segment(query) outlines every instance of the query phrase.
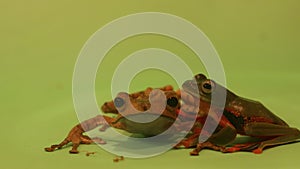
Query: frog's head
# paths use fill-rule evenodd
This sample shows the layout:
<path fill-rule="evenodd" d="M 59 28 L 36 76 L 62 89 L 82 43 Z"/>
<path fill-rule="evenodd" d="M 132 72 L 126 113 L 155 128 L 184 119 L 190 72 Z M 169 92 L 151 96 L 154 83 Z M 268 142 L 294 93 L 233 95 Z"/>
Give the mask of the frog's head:
<path fill-rule="evenodd" d="M 173 124 L 177 117 L 177 112 L 180 107 L 179 99 L 175 91 L 161 91 L 156 89 L 151 92 L 143 92 L 139 94 L 131 95 L 123 92 L 118 94 L 118 95 L 114 100 L 114 104 L 119 113 L 117 122 L 127 127 L 123 129 L 131 133 L 136 133 L 141 134 L 147 137 L 156 135 L 161 133 L 165 131 Z"/>
<path fill-rule="evenodd" d="M 211 98 L 211 94 L 213 90 L 214 91 L 216 83 L 213 81 L 207 78 L 205 75 L 201 74 L 196 74 L 198 75 L 195 75 L 193 80 L 186 80 L 182 86 L 183 90 L 189 94 L 195 97 L 205 101 L 210 102 Z"/>
<path fill-rule="evenodd" d="M 141 115 L 141 114 L 146 115 L 160 115 L 168 117 L 175 119 L 177 115 L 176 110 L 180 108 L 180 104 L 179 99 L 175 91 L 162 91 L 158 89 L 149 90 L 151 91 L 141 93 L 137 95 L 136 94 L 134 95 L 123 92 L 119 93 L 117 97 L 113 100 L 114 105 L 118 111 L 118 112 L 124 116 Z"/>
<path fill-rule="evenodd" d="M 191 95 L 196 98 L 200 99 L 202 101 L 207 102 L 211 102 L 212 96 L 213 92 L 215 96 L 218 96 L 222 94 L 226 94 L 226 99 L 227 101 L 232 98 L 234 98 L 234 94 L 225 88 L 214 81 L 210 79 L 208 79 L 205 75 L 201 74 L 196 74 L 198 75 L 195 75 L 193 80 L 189 80 L 185 81 L 182 87 L 184 91 L 185 92 Z"/>

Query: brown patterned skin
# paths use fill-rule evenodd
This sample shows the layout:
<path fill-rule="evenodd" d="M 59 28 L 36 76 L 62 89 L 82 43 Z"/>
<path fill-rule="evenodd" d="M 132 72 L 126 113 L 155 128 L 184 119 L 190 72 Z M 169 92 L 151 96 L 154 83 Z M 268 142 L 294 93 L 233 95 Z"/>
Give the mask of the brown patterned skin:
<path fill-rule="evenodd" d="M 112 127 L 120 129 L 125 130 L 132 133 L 138 133 L 144 135 L 145 137 L 152 136 L 159 134 L 164 131 L 172 125 L 177 117 L 178 110 L 180 107 L 179 95 L 174 91 L 172 86 L 169 85 L 158 89 L 163 92 L 160 92 L 151 88 L 147 88 L 146 90 L 130 94 L 125 93 L 121 93 L 112 101 L 107 102 L 103 104 L 101 108 L 104 113 L 114 113 L 118 115 L 114 117 L 98 115 L 90 119 L 86 120 L 79 124 L 73 127 L 65 139 L 59 144 L 54 144 L 49 147 L 45 148 L 45 151 L 50 152 L 61 148 L 67 144 L 71 142 L 72 144 L 72 149 L 68 152 L 72 153 L 76 153 L 80 152 L 77 149 L 80 144 L 89 144 L 95 142 L 102 144 L 106 143 L 100 138 L 91 138 L 85 135 L 84 136 L 84 132 L 89 131 L 98 127 L 103 126 L 99 129 L 104 132 L 107 127 Z M 138 123 L 123 117 L 129 117 L 130 116 L 136 117 L 143 116 L 158 116 L 158 118 L 148 123 Z M 166 104 L 162 104 L 164 109 L 159 109 L 160 106 L 151 106 L 149 98 L 150 94 L 152 94 L 152 98 L 151 103 L 154 105 L 160 105 L 162 102 L 160 95 L 164 94 L 166 99 Z"/>

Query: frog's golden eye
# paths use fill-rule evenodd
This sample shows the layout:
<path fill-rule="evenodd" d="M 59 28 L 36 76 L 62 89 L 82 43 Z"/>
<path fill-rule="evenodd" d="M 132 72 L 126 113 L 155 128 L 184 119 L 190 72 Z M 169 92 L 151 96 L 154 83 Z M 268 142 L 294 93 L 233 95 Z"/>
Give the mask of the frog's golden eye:
<path fill-rule="evenodd" d="M 211 80 L 207 80 L 203 82 L 201 88 L 202 92 L 204 92 L 206 94 L 210 94 L 214 88 L 215 86 L 214 82 L 210 81 Z"/>
<path fill-rule="evenodd" d="M 118 97 L 114 99 L 114 103 L 115 107 L 119 108 L 123 106 L 125 103 L 124 99 L 123 99 L 119 97 Z"/>
<path fill-rule="evenodd" d="M 178 104 L 178 99 L 175 97 L 171 97 L 167 99 L 167 105 L 171 106 L 172 107 L 176 107 Z"/>

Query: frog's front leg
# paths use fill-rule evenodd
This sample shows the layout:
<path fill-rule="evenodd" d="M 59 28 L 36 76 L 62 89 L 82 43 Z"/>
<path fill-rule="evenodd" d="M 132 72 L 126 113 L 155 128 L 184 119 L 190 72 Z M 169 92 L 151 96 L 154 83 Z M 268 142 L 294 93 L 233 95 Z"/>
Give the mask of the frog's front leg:
<path fill-rule="evenodd" d="M 262 152 L 265 147 L 272 146 L 280 145 L 296 141 L 300 138 L 300 132 L 297 128 L 292 128 L 286 125 L 281 125 L 269 123 L 259 122 L 251 122 L 253 123 L 246 124 L 245 127 L 245 134 L 254 137 L 266 137 L 267 139 L 258 143 L 257 142 L 257 146 L 254 150 L 252 149 L 254 153 L 258 154 L 262 153 Z"/>
<path fill-rule="evenodd" d="M 72 128 L 68 135 L 67 136 L 60 144 L 56 144 L 52 145 L 49 147 L 45 148 L 45 151 L 50 152 L 54 151 L 54 150 L 62 148 L 62 147 L 71 142 L 72 144 L 72 149 L 68 152 L 73 153 L 78 153 L 77 147 L 78 148 L 80 144 L 89 144 L 95 142 L 102 144 L 105 143 L 102 139 L 98 138 L 91 138 L 82 134 L 86 131 L 89 131 L 101 125 L 106 125 L 105 120 L 107 123 L 111 123 L 115 120 L 113 118 L 105 116 L 98 115 L 79 124 Z"/>
<path fill-rule="evenodd" d="M 218 126 L 219 130 L 212 134 L 208 139 L 208 140 L 202 143 L 198 143 L 196 148 L 191 152 L 190 151 L 190 155 L 198 155 L 201 150 L 205 148 L 213 149 L 213 150 L 225 152 L 226 150 L 225 146 L 232 142 L 236 137 L 237 133 L 236 129 L 234 127 L 228 120 L 226 117 L 222 116 L 219 122 Z M 214 118 L 210 119 L 211 117 L 209 116 L 207 121 L 209 121 L 213 123 L 217 122 L 216 121 Z"/>

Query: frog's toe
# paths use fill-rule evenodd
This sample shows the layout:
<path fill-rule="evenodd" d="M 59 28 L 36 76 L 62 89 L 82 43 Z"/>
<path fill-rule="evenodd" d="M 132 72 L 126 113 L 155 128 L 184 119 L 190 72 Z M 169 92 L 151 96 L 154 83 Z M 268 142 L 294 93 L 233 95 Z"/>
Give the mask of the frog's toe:
<path fill-rule="evenodd" d="M 80 152 L 77 150 L 73 150 L 73 149 L 68 152 L 71 154 L 78 154 Z"/>
<path fill-rule="evenodd" d="M 47 147 L 43 149 L 48 152 L 53 152 L 58 146 L 59 145 L 51 145 L 51 147 Z"/>
<path fill-rule="evenodd" d="M 190 152 L 190 155 L 193 156 L 198 156 L 199 154 L 199 152 L 198 151 L 194 149 L 194 150 Z"/>
<path fill-rule="evenodd" d="M 263 150 L 262 148 L 258 148 L 252 151 L 254 154 L 260 154 L 264 151 Z"/>
<path fill-rule="evenodd" d="M 78 148 L 80 144 L 78 143 L 73 143 L 72 148 L 69 152 L 71 154 L 77 154 L 80 152 L 76 149 Z"/>
<path fill-rule="evenodd" d="M 224 153 L 232 153 L 238 151 L 242 150 L 240 149 L 242 148 L 234 147 L 230 147 L 228 148 L 223 149 L 225 150 L 220 150 Z"/>

